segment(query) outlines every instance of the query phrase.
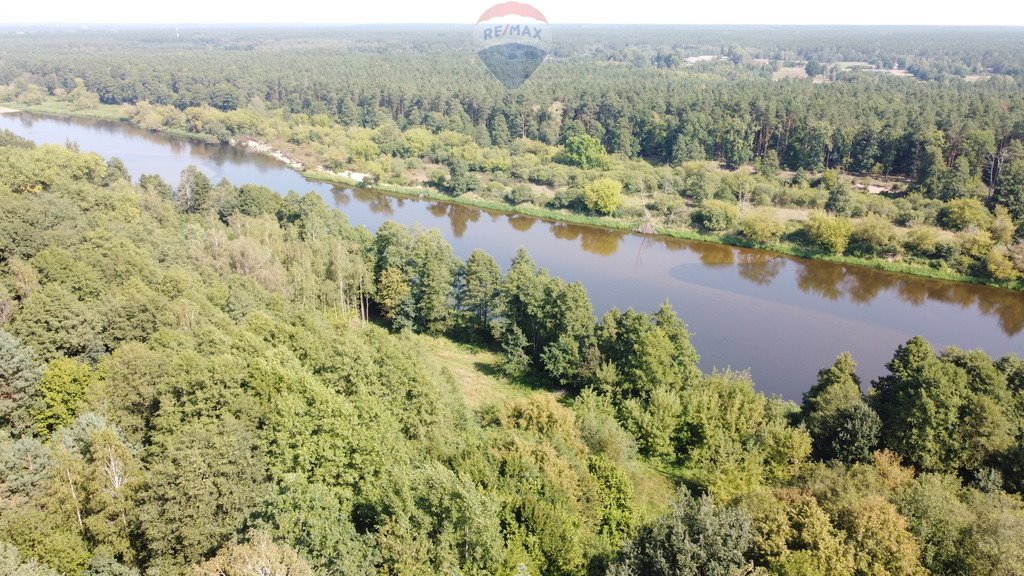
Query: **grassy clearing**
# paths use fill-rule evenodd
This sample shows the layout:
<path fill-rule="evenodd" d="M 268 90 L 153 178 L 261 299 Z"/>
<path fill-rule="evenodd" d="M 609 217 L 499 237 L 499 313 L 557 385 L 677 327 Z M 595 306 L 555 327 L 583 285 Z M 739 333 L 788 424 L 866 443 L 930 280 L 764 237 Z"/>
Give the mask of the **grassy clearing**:
<path fill-rule="evenodd" d="M 475 412 L 490 406 L 495 406 L 514 399 L 524 397 L 537 389 L 522 383 L 511 382 L 498 372 L 499 354 L 481 347 L 455 342 L 446 338 L 417 335 L 416 337 L 433 358 L 439 362 L 441 367 L 452 374 L 468 407 Z"/>
<path fill-rule="evenodd" d="M 649 522 L 667 513 L 676 493 L 676 484 L 670 475 L 641 460 L 637 460 L 626 465 L 626 470 L 634 486 L 635 500 L 639 505 L 637 512 L 642 522 Z"/>

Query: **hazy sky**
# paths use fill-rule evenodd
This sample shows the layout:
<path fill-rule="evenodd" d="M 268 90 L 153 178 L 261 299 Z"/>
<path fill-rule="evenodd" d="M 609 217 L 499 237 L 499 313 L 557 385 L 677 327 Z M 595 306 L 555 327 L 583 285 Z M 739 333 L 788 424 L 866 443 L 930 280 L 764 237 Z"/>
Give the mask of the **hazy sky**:
<path fill-rule="evenodd" d="M 938 0 L 933 2 L 889 0 L 785 0 L 781 1 L 739 0 L 681 2 L 677 0 L 625 0 L 621 1 L 540 0 L 530 3 L 543 12 L 551 23 L 762 24 L 833 24 L 1024 25 L 1024 7 L 1015 0 Z M 43 2 L 7 2 L 0 10 L 0 23 L 320 23 L 471 23 L 495 1 L 453 0 L 433 2 L 418 0 L 337 1 L 293 0 L 278 3 L 231 0 L 174 0 L 170 1 L 124 0 L 85 2 L 78 0 L 51 0 Z"/>

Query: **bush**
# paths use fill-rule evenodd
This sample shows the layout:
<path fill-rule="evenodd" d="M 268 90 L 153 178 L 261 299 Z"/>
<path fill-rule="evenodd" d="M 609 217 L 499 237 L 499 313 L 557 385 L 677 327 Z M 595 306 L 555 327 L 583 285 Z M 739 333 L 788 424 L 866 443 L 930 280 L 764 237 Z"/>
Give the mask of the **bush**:
<path fill-rule="evenodd" d="M 647 208 L 663 217 L 665 222 L 671 224 L 679 223 L 680 218 L 685 212 L 686 204 L 679 196 L 672 194 L 657 194 L 653 200 L 647 203 Z"/>
<path fill-rule="evenodd" d="M 532 189 L 529 185 L 520 183 L 512 187 L 504 196 L 505 200 L 511 204 L 516 205 L 532 201 L 534 197 Z"/>
<path fill-rule="evenodd" d="M 824 208 L 828 198 L 828 193 L 822 190 L 804 187 L 794 187 L 783 190 L 779 197 L 777 204 L 781 206 L 790 206 L 817 209 Z"/>
<path fill-rule="evenodd" d="M 1015 280 L 1021 276 L 1015 268 L 1013 263 L 1007 255 L 1007 249 L 1003 246 L 996 246 L 989 251 L 985 258 L 985 267 L 986 271 L 991 278 L 998 281 L 1010 281 Z"/>
<path fill-rule="evenodd" d="M 744 237 L 757 244 L 767 245 L 776 243 L 785 232 L 786 227 L 785 223 L 776 218 L 770 210 L 766 209 L 762 209 L 753 212 L 742 218 L 740 222 L 740 230 Z"/>
<path fill-rule="evenodd" d="M 833 255 L 843 255 L 848 245 L 853 229 L 851 222 L 847 218 L 829 216 L 819 213 L 813 213 L 806 224 L 804 230 L 817 247 Z"/>
<path fill-rule="evenodd" d="M 581 210 L 585 208 L 582 193 L 579 189 L 573 188 L 567 188 L 557 191 L 552 199 L 546 204 L 549 208 L 560 209 Z"/>
<path fill-rule="evenodd" d="M 751 203 L 760 206 L 770 206 L 778 192 L 778 187 L 768 183 L 760 183 L 755 186 L 750 199 Z"/>
<path fill-rule="evenodd" d="M 710 231 L 722 231 L 730 229 L 736 224 L 739 214 L 738 207 L 721 200 L 708 200 L 701 205 L 692 215 L 693 222 Z"/>
<path fill-rule="evenodd" d="M 917 226 L 908 231 L 904 239 L 904 246 L 911 254 L 921 257 L 932 258 L 937 256 L 941 237 L 939 231 L 935 228 L 923 226 Z"/>
<path fill-rule="evenodd" d="M 938 216 L 939 224 L 946 229 L 956 231 L 962 231 L 971 228 L 986 228 L 990 225 L 992 218 L 991 214 L 981 202 L 974 198 L 960 198 L 948 202 L 940 210 Z"/>
<path fill-rule="evenodd" d="M 622 192 L 622 184 L 616 180 L 605 177 L 601 177 L 587 184 L 583 190 L 583 199 L 587 208 L 600 214 L 611 214 L 620 208 L 624 200 Z"/>
<path fill-rule="evenodd" d="M 852 231 L 850 243 L 853 253 L 866 256 L 883 255 L 891 254 L 898 251 L 900 246 L 898 232 L 893 224 L 881 216 L 871 215 L 858 222 Z"/>

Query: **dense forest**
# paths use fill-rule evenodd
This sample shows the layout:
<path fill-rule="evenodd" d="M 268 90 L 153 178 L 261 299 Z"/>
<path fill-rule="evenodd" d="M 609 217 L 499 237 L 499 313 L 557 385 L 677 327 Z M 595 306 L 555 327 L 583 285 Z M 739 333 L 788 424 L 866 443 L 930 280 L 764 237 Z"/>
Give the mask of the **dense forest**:
<path fill-rule="evenodd" d="M 461 262 L 436 231 L 385 224 L 375 234 L 351 226 L 315 194 L 279 196 L 261 185 L 215 182 L 191 167 L 173 184 L 153 175 L 129 175 L 121 162 L 61 146 L 36 146 L 10 133 L 1 133 L 0 155 L 0 572 L 28 576 L 407 574 L 657 575 L 662 574 L 909 575 L 1024 574 L 1024 360 L 952 348 L 940 351 L 916 337 L 895 350 L 886 374 L 863 389 L 847 353 L 809 379 L 801 405 L 763 396 L 744 372 L 700 373 L 686 326 L 668 303 L 653 314 L 614 310 L 597 319 L 584 289 L 538 270 L 524 250 L 504 267 L 479 250 Z M 434 350 L 436 344 L 488 351 L 493 361 L 454 372 Z M 464 381 L 467 371 L 485 371 L 509 393 L 472 402 Z"/>
<path fill-rule="evenodd" d="M 110 114 L 149 129 L 202 135 L 225 143 L 254 141 L 277 147 L 317 174 L 358 172 L 365 183 L 433 189 L 452 198 L 543 210 L 552 217 L 599 216 L 645 231 L 701 235 L 710 239 L 761 246 L 802 255 L 855 260 L 897 270 L 1015 286 L 1024 273 L 1024 59 L 1024 33 L 1015 28 L 557 27 L 552 56 L 519 91 L 509 92 L 490 76 L 471 49 L 469 31 L 456 27 L 225 29 L 60 30 L 0 33 L 0 100 L 30 107 L 56 101 L 67 111 L 123 106 Z"/>

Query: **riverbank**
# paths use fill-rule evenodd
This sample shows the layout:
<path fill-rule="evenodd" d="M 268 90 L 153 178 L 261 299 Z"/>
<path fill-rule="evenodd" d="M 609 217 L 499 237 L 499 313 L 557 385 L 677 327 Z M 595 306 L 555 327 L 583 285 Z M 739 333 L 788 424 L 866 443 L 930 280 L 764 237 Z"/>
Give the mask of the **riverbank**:
<path fill-rule="evenodd" d="M 270 156 L 310 180 L 352 187 L 362 187 L 386 194 L 474 207 L 500 213 L 529 216 L 552 222 L 561 222 L 630 232 L 652 236 L 658 236 L 764 250 L 782 255 L 862 267 L 892 273 L 924 277 L 934 279 L 999 287 L 1014 290 L 1024 290 L 1024 280 L 1001 282 L 962 274 L 952 270 L 908 261 L 833 255 L 799 244 L 783 240 L 773 245 L 757 245 L 736 234 L 711 234 L 685 227 L 674 227 L 647 223 L 639 218 L 588 215 L 563 209 L 556 209 L 527 203 L 514 205 L 468 193 L 458 196 L 451 196 L 436 189 L 424 186 L 401 186 L 392 184 L 370 183 L 370 175 L 353 171 L 333 172 L 320 166 L 309 167 L 268 143 L 252 138 L 239 138 L 228 143 L 250 152 Z M 96 119 L 118 122 L 129 122 L 124 106 L 105 105 L 89 110 L 72 110 L 67 102 L 48 101 L 38 105 L 28 106 L 12 103 L 0 104 L 14 110 L 46 115 Z M 167 129 L 155 131 L 173 136 L 208 143 L 221 143 L 212 136 L 180 130 Z"/>
<path fill-rule="evenodd" d="M 388 194 L 468 206 L 501 213 L 529 216 L 552 222 L 562 222 L 617 230 L 655 237 L 666 237 L 763 250 L 787 256 L 851 265 L 893 273 L 924 277 L 933 279 L 992 286 L 1016 290 L 1024 290 L 1024 282 L 999 283 L 950 271 L 905 262 L 834 255 L 822 253 L 795 244 L 783 242 L 771 245 L 758 245 L 736 235 L 722 235 L 706 234 L 690 229 L 655 226 L 653 234 L 639 231 L 643 221 L 638 219 L 632 220 L 608 216 L 600 217 L 524 204 L 514 205 L 481 198 L 470 193 L 455 197 L 450 196 L 432 188 L 419 188 L 382 184 L 362 186 L 361 182 L 324 171 L 301 171 L 304 177 L 311 180 L 365 188 Z"/>
<path fill-rule="evenodd" d="M 54 116 L 130 123 L 125 111 L 125 105 L 100 104 L 97 108 L 89 109 L 74 109 L 70 107 L 69 103 L 55 100 L 49 100 L 33 106 L 12 102 L 0 103 L 0 108 L 5 108 L 15 112 L 28 112 L 34 114 Z M 209 135 L 174 129 L 155 130 L 153 131 L 193 141 L 211 144 L 217 144 L 221 143 L 218 139 Z"/>

